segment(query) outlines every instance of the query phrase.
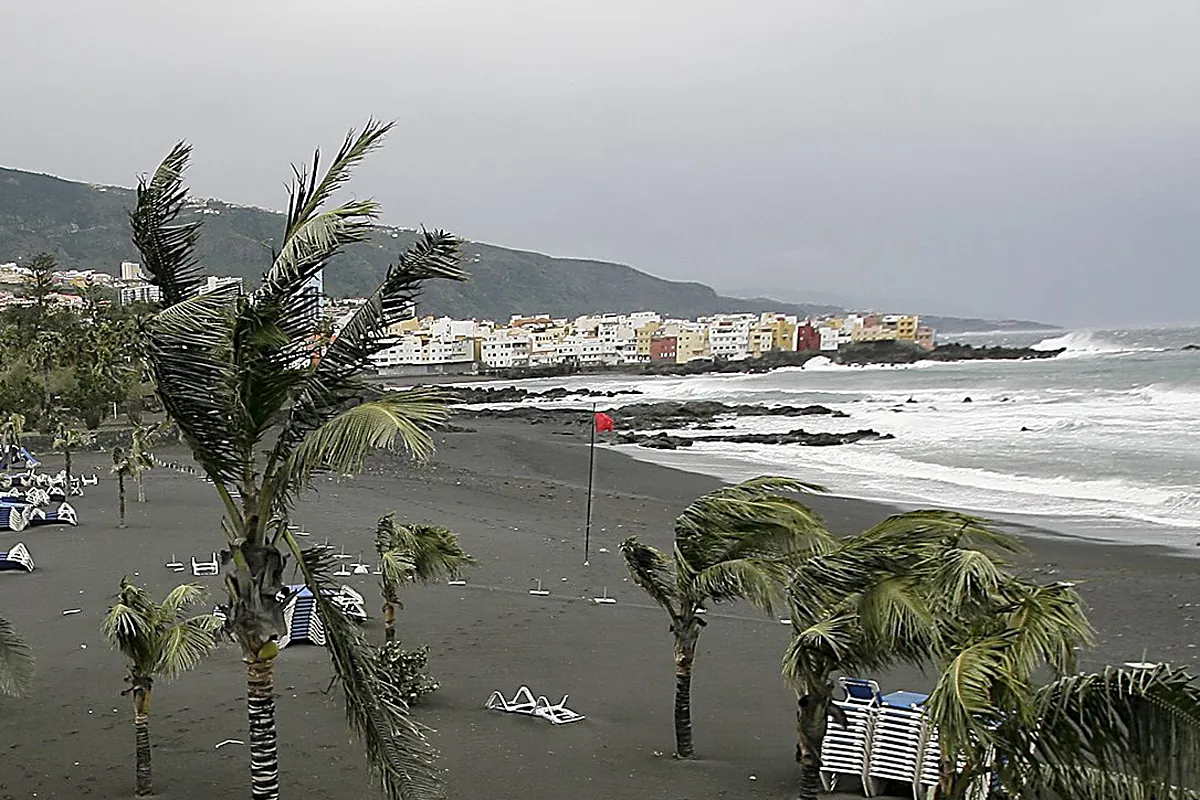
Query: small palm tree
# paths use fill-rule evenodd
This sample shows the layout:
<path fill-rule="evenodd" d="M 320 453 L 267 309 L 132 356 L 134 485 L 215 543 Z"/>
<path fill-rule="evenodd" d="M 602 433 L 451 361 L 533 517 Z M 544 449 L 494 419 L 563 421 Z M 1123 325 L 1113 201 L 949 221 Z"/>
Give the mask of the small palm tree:
<path fill-rule="evenodd" d="M 475 563 L 474 559 L 459 546 L 456 535 L 446 528 L 425 524 L 399 525 L 393 512 L 378 520 L 375 543 L 381 566 L 381 578 L 382 610 L 386 642 L 394 642 L 396 610 L 403 607 L 399 597 L 399 587 L 405 583 L 416 581 L 426 583 L 438 580 L 457 579 L 467 567 Z"/>
<path fill-rule="evenodd" d="M 155 458 L 151 448 L 156 444 L 166 425 L 166 420 L 153 425 L 136 424 L 132 430 L 129 458 L 135 467 L 134 477 L 137 489 L 137 502 L 142 503 L 146 502 L 143 477 L 145 472 L 155 467 Z"/>
<path fill-rule="evenodd" d="M 949 607 L 950 601 L 934 603 L 929 594 L 965 585 L 992 584 L 1001 565 L 993 550 L 1013 550 L 1016 546 L 1012 539 L 987 527 L 982 520 L 949 511 L 919 511 L 893 516 L 866 531 L 840 540 L 836 548 L 793 565 L 788 588 L 792 637 L 782 661 L 782 673 L 797 695 L 797 736 L 796 759 L 800 767 L 799 800 L 815 800 L 820 790 L 821 750 L 829 718 L 845 725 L 844 716 L 833 702 L 833 673 L 870 674 L 902 662 L 924 667 L 935 653 L 937 621 L 933 607 Z"/>
<path fill-rule="evenodd" d="M 223 502 L 229 627 L 244 656 L 250 729 L 251 796 L 256 800 L 278 799 L 278 755 L 275 725 L 275 658 L 284 628 L 284 570 L 290 553 L 315 598 L 326 628 L 328 652 L 343 689 L 349 724 L 363 740 L 369 760 L 389 800 L 431 797 L 442 790 L 430 745 L 414 722 L 375 652 L 324 591 L 323 551 L 302 551 L 287 525 L 291 507 L 316 474 L 348 475 L 360 471 L 370 451 L 400 442 L 418 459 L 431 451 L 430 429 L 446 417 L 443 394 L 429 388 L 382 393 L 362 380 L 371 356 L 387 347 L 383 334 L 390 325 L 404 318 L 423 281 L 435 278 L 466 279 L 458 266 L 459 240 L 443 232 L 423 232 L 385 275 L 382 283 L 327 346 L 319 339 L 319 298 L 309 287 L 344 246 L 369 239 L 380 208 L 371 200 L 353 200 L 328 208 L 328 202 L 392 126 L 371 122 L 360 132 L 351 131 L 323 176 L 318 152 L 311 169 L 296 168 L 282 240 L 257 289 L 244 295 L 233 286 L 202 294 L 196 254 L 200 222 L 178 222 L 188 194 L 182 179 L 191 148 L 180 142 L 149 179 L 141 180 L 131 221 L 142 264 L 162 293 L 162 307 L 144 323 L 147 360 L 160 401 Z"/>
<path fill-rule="evenodd" d="M 671 557 L 631 536 L 620 547 L 633 581 L 670 615 L 674 646 L 676 680 L 675 701 L 676 758 L 691 758 L 694 754 L 690 708 L 691 679 L 698 638 L 705 621 L 702 614 L 709 604 L 745 599 L 770 614 L 787 580 L 789 564 L 833 547 L 833 539 L 810 509 L 780 492 L 816 491 L 821 488 L 792 479 L 764 476 L 706 494 L 691 503 L 675 521 L 674 551 Z"/>
<path fill-rule="evenodd" d="M 62 452 L 64 456 L 66 478 L 69 486 L 72 475 L 72 456 L 79 448 L 89 446 L 94 440 L 94 434 L 70 425 L 64 421 L 59 421 L 56 425 L 52 447 L 55 451 Z"/>
<path fill-rule="evenodd" d="M 153 684 L 156 677 L 170 679 L 196 666 L 216 645 L 216 633 L 224 623 L 220 618 L 209 614 L 187 617 L 186 612 L 203 598 L 204 590 L 199 585 L 186 584 L 175 587 L 159 605 L 146 590 L 122 578 L 118 597 L 107 613 L 102 624 L 102 632 L 111 645 L 128 659 L 125 681 L 130 686 L 121 695 L 133 695 L 136 750 L 136 774 L 135 795 L 141 797 L 153 794 L 149 717 Z"/>
<path fill-rule="evenodd" d="M 138 471 L 138 467 L 128 451 L 120 446 L 114 446 L 112 453 L 112 466 L 110 472 L 117 476 L 118 484 L 119 521 L 118 528 L 126 528 L 126 488 L 125 484 L 126 478 L 135 476 Z"/>
<path fill-rule="evenodd" d="M 34 672 L 34 661 L 31 649 L 8 619 L 0 617 L 0 695 L 15 696 L 22 696 L 28 693 L 32 687 Z"/>

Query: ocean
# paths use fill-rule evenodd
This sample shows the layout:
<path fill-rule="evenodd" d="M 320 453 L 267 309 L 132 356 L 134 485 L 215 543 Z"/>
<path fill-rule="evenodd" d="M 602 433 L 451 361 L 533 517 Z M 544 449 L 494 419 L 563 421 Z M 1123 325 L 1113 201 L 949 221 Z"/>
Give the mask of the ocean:
<path fill-rule="evenodd" d="M 842 446 L 754 445 L 700 442 L 686 450 L 660 451 L 629 445 L 619 447 L 636 458 L 732 480 L 768 473 L 790 475 L 825 485 L 834 494 L 893 503 L 903 508 L 936 507 L 954 508 L 1100 540 L 1196 549 L 1200 533 L 1200 351 L 1180 349 L 1200 342 L 1200 327 L 1182 328 L 1075 331 L 1048 336 L 1045 332 L 966 334 L 947 338 L 962 342 L 1067 349 L 1054 359 L 1027 361 L 924 362 L 905 366 L 840 367 L 819 356 L 804 366 L 755 375 L 707 375 L 683 377 L 590 376 L 517 382 L 530 390 L 558 386 L 640 390 L 643 394 L 600 402 L 600 411 L 626 403 L 662 400 L 717 400 L 729 403 L 820 404 L 847 412 L 850 418 L 742 417 L 722 422 L 741 432 L 780 432 L 803 426 L 808 431 L 841 431 L 871 428 L 896 438 Z M 578 398 L 555 404 L 582 407 Z"/>

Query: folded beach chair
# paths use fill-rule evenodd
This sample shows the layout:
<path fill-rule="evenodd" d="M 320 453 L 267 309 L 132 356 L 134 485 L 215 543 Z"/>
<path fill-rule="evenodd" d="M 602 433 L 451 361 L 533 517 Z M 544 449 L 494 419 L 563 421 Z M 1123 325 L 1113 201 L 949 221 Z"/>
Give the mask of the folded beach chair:
<path fill-rule="evenodd" d="M 497 691 L 492 693 L 485 704 L 484 708 L 512 713 L 531 715 L 540 706 L 527 686 L 521 686 L 517 691 L 512 701 L 507 701 L 501 692 Z"/>
<path fill-rule="evenodd" d="M 194 576 L 216 576 L 219 572 L 219 561 L 216 553 L 213 552 L 210 561 L 199 561 L 194 557 L 191 558 L 191 569 Z"/>
<path fill-rule="evenodd" d="M 544 696 L 539 696 L 535 702 L 534 715 L 548 720 L 555 725 L 571 723 L 581 721 L 586 717 L 565 707 L 569 695 L 564 695 L 561 701 L 557 704 L 552 705 Z"/>
<path fill-rule="evenodd" d="M 22 505 L 8 505 L 0 504 L 0 531 L 6 530 L 20 532 L 28 526 L 29 516 L 33 510 L 32 506 Z"/>
<path fill-rule="evenodd" d="M 30 526 L 55 525 L 78 525 L 75 509 L 64 501 L 54 511 L 44 511 L 40 509 L 34 509 L 29 521 Z"/>
<path fill-rule="evenodd" d="M 34 563 L 24 543 L 16 543 L 6 551 L 0 551 L 0 570 L 23 570 L 31 573 L 34 569 Z"/>
<path fill-rule="evenodd" d="M 851 776 L 862 785 L 865 795 L 873 796 L 873 786 L 868 773 L 868 758 L 875 713 L 881 700 L 879 686 L 875 681 L 842 677 L 838 679 L 846 695 L 845 700 L 833 701 L 846 717 L 847 724 L 844 728 L 836 723 L 829 724 L 822 745 L 822 761 L 821 780 L 826 791 L 833 791 L 840 776 Z"/>
<path fill-rule="evenodd" d="M 342 585 L 337 593 L 330 596 L 330 601 L 341 609 L 346 615 L 359 622 L 367 620 L 367 613 L 363 596 L 351 587 Z"/>

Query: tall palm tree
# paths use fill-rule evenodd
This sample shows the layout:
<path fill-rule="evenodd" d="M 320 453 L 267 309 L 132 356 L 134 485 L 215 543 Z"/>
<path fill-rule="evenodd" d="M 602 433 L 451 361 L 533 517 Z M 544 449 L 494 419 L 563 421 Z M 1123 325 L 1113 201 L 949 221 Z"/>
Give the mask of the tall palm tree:
<path fill-rule="evenodd" d="M 866 531 L 840 540 L 836 548 L 793 565 L 788 588 L 792 637 L 782 661 L 782 673 L 797 695 L 797 761 L 800 767 L 799 796 L 802 800 L 815 800 L 820 790 L 821 749 L 830 717 L 845 725 L 844 716 L 833 702 L 833 673 L 870 674 L 902 662 L 923 666 L 931 660 L 936 644 L 937 620 L 929 593 L 988 580 L 1001 566 L 996 550 L 1015 550 L 1016 542 L 973 517 L 945 511 L 920 511 L 892 516 Z"/>
<path fill-rule="evenodd" d="M 64 453 L 64 465 L 68 486 L 72 475 L 72 455 L 80 448 L 91 444 L 94 440 L 94 436 L 91 432 L 79 429 L 61 420 L 56 424 L 52 449 Z"/>
<path fill-rule="evenodd" d="M 22 696 L 28 693 L 32 687 L 34 672 L 34 662 L 32 650 L 7 618 L 0 617 L 0 695 L 15 696 Z"/>
<path fill-rule="evenodd" d="M 114 446 L 111 454 L 112 458 L 112 465 L 110 472 L 117 476 L 118 484 L 118 490 L 119 528 L 126 528 L 126 479 L 137 475 L 139 468 L 129 451 L 120 446 Z"/>
<path fill-rule="evenodd" d="M 770 614 L 787 580 L 790 563 L 830 549 L 834 541 L 811 510 L 783 492 L 816 491 L 821 487 L 786 478 L 763 476 L 709 493 L 692 502 L 675 521 L 673 554 L 669 556 L 631 536 L 620 547 L 633 581 L 670 615 L 673 638 L 676 681 L 674 715 L 677 758 L 694 757 L 690 708 L 691 682 L 698 637 L 705 624 L 703 611 L 711 604 L 745 599 Z"/>
<path fill-rule="evenodd" d="M 223 620 L 210 614 L 187 617 L 186 612 L 203 598 L 204 590 L 199 585 L 185 584 L 175 587 L 160 604 L 144 589 L 122 578 L 117 600 L 109 609 L 102 623 L 102 632 L 111 645 L 119 650 L 128 660 L 125 681 L 130 687 L 121 694 L 133 696 L 136 751 L 135 795 L 141 797 L 153 794 L 153 790 L 149 718 L 153 685 L 156 677 L 170 679 L 196 666 L 216 645 L 216 632 L 223 626 Z"/>
<path fill-rule="evenodd" d="M 395 638 L 395 619 L 397 609 L 403 607 L 399 597 L 399 586 L 412 581 L 426 583 L 439 580 L 459 578 L 465 568 L 477 562 L 458 545 L 456 534 L 443 527 L 427 524 L 397 524 L 394 512 L 379 518 L 375 539 L 376 550 L 381 564 L 381 578 L 382 610 L 386 642 L 393 642 Z"/>
<path fill-rule="evenodd" d="M 224 551 L 230 630 L 240 645 L 247 670 L 252 798 L 274 800 L 279 796 L 274 697 L 276 641 L 284 631 L 283 610 L 289 598 L 282 581 L 288 554 L 295 559 L 326 623 L 330 657 L 343 689 L 349 723 L 364 740 L 368 757 L 388 798 L 424 798 L 441 791 L 429 744 L 407 715 L 375 652 L 320 589 L 322 552 L 303 552 L 286 525 L 291 506 L 316 473 L 350 474 L 359 471 L 370 451 L 399 442 L 419 458 L 433 447 L 428 430 L 445 418 L 444 396 L 432 389 L 376 392 L 361 378 L 371 355 L 382 350 L 384 329 L 404 318 L 423 281 L 434 278 L 465 279 L 457 265 L 460 241 L 443 232 L 424 232 L 387 272 L 382 283 L 326 347 L 318 342 L 319 298 L 306 287 L 344 246 L 369 238 L 379 205 L 369 200 L 352 200 L 330 207 L 329 200 L 392 126 L 370 121 L 361 132 L 351 132 L 323 175 L 319 152 L 310 167 L 295 169 L 282 241 L 258 288 L 245 295 L 232 286 L 203 294 L 195 254 L 200 222 L 178 222 L 187 194 L 182 179 L 191 148 L 179 143 L 150 178 L 141 180 L 131 220 L 143 266 L 162 293 L 162 307 L 145 322 L 146 354 L 161 402 L 223 502 L 227 545 Z"/>

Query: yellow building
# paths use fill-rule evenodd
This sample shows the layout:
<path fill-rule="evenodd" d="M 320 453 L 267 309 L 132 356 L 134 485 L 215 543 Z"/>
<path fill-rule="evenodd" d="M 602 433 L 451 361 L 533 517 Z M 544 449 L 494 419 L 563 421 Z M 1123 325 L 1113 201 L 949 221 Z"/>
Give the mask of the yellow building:
<path fill-rule="evenodd" d="M 649 359 L 651 351 L 651 344 L 654 334 L 662 327 L 662 323 L 658 321 L 650 321 L 639 327 L 635 330 L 636 346 L 636 351 L 638 355 Z"/>
<path fill-rule="evenodd" d="M 893 341 L 897 339 L 897 330 L 890 327 L 872 326 L 868 327 L 864 326 L 854 328 L 851 333 L 851 339 L 852 343 L 886 341 Z"/>
<path fill-rule="evenodd" d="M 387 328 L 387 334 L 394 336 L 416 332 L 422 328 L 422 321 L 414 317 L 394 323 Z M 431 323 L 433 318 L 427 318 Z"/>
<path fill-rule="evenodd" d="M 694 360 L 710 357 L 707 328 L 680 328 L 677 332 L 676 363 L 682 364 Z"/>
<path fill-rule="evenodd" d="M 917 316 L 901 316 L 897 319 L 895 324 L 896 332 L 896 339 L 904 341 L 916 342 L 917 338 L 918 324 L 919 321 Z"/>

